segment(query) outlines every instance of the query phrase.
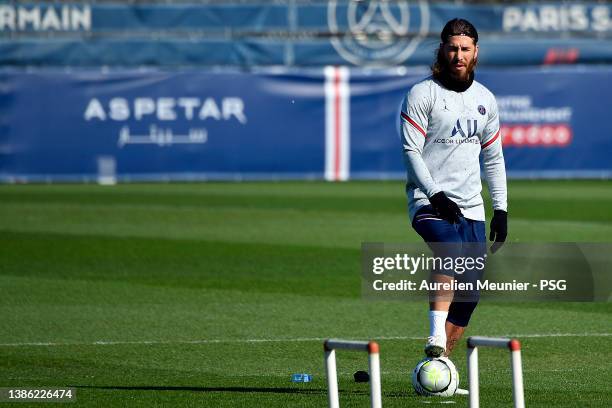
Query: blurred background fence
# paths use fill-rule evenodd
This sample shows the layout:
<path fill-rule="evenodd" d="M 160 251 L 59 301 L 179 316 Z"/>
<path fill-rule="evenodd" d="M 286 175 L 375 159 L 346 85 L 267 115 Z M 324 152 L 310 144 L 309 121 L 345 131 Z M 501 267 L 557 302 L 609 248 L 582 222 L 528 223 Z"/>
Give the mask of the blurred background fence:
<path fill-rule="evenodd" d="M 612 125 L 608 119 L 612 81 L 612 5 L 608 2 L 457 2 L 332 0 L 236 1 L 98 1 L 0 2 L 0 180 L 6 182 L 48 181 L 187 180 L 226 179 L 297 179 L 402 178 L 403 172 L 397 125 L 399 103 L 412 84 L 427 76 L 444 22 L 458 16 L 473 21 L 481 36 L 477 79 L 495 92 L 500 108 L 508 172 L 511 177 L 544 178 L 609 178 L 612 173 Z"/>

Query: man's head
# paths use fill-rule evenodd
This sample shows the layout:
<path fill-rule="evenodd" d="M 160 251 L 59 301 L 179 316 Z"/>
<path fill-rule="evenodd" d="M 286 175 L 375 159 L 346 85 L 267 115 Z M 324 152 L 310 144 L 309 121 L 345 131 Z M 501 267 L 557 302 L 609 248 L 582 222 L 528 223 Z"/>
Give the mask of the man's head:
<path fill-rule="evenodd" d="M 434 75 L 449 75 L 453 80 L 460 81 L 467 81 L 474 70 L 477 63 L 478 51 L 478 34 L 474 26 L 466 20 L 456 18 L 446 23 L 441 33 L 441 41 L 436 60 L 432 68 Z"/>

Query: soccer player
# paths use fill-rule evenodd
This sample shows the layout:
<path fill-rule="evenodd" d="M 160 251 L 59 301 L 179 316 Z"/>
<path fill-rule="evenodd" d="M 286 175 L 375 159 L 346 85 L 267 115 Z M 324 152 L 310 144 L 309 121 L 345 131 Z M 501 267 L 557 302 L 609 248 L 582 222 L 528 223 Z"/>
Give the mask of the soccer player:
<path fill-rule="evenodd" d="M 507 237 L 507 190 L 497 105 L 493 94 L 475 79 L 474 73 L 478 56 L 478 33 L 471 23 L 463 19 L 452 19 L 444 26 L 436 59 L 432 67 L 432 75 L 413 86 L 402 103 L 400 132 L 407 175 L 406 189 L 412 226 L 426 243 L 452 243 L 450 251 L 459 251 L 456 256 L 465 255 L 466 247 L 472 256 L 484 256 L 486 252 L 485 212 L 481 195 L 481 174 L 479 160 L 480 155 L 493 204 L 493 216 L 490 226 L 491 253 L 497 251 Z M 424 351 L 430 357 L 450 354 L 455 344 L 461 337 L 478 302 L 479 293 L 469 293 L 461 299 L 454 291 L 430 291 L 430 333 Z M 461 275 L 452 270 L 437 270 L 431 275 L 434 282 L 450 282 L 454 279 L 467 279 L 467 274 Z"/>

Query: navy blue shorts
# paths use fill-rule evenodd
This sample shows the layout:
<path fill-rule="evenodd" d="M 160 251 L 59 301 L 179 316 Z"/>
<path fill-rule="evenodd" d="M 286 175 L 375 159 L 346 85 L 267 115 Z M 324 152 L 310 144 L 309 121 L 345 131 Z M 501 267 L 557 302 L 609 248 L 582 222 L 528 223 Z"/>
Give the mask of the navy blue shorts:
<path fill-rule="evenodd" d="M 475 243 L 483 243 L 484 253 L 486 253 L 486 236 L 485 221 L 470 220 L 461 216 L 459 224 L 453 224 L 437 216 L 431 205 L 427 205 L 418 210 L 413 220 L 412 225 L 418 234 L 423 238 L 425 242 L 460 243 L 464 242 Z"/>
<path fill-rule="evenodd" d="M 439 257 L 470 257 L 474 259 L 481 257 L 486 260 L 487 247 L 485 222 L 467 219 L 461 216 L 459 224 L 453 224 L 437 216 L 431 205 L 427 205 L 419 209 L 413 219 L 412 226 L 416 231 L 431 248 L 435 255 Z M 459 273 L 454 270 L 437 270 L 433 273 L 441 273 L 452 277 L 459 282 L 471 282 L 474 290 L 455 291 L 448 315 L 447 320 L 456 325 L 463 327 L 467 326 L 474 310 L 479 300 L 479 292 L 477 288 L 476 281 L 483 278 L 484 268 L 479 270 L 470 270 Z M 435 245 L 439 242 L 443 245 Z"/>

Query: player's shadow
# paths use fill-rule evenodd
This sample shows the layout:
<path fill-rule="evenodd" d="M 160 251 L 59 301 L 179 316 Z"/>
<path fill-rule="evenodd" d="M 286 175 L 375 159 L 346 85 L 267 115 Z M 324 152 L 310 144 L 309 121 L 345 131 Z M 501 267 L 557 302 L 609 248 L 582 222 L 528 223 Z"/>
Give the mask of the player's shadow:
<path fill-rule="evenodd" d="M 179 391 L 202 392 L 224 392 L 247 393 L 269 393 L 292 394 L 327 394 L 327 389 L 304 389 L 284 387 L 202 387 L 180 386 L 100 386 L 78 385 L 70 385 L 69 387 L 89 389 L 123 390 L 132 391 Z M 348 391 L 351 393 L 362 393 L 357 391 Z"/>
<path fill-rule="evenodd" d="M 313 388 L 268 387 L 204 387 L 182 386 L 104 386 L 82 385 L 69 385 L 68 387 L 87 389 L 122 390 L 131 391 L 179 391 L 202 392 L 222 392 L 245 393 L 267 393 L 290 394 L 327 395 L 327 389 Z M 365 390 L 351 390 L 339 389 L 340 394 L 362 395 L 369 394 L 369 386 Z M 409 394 L 406 392 L 391 391 L 382 393 L 385 397 L 398 398 L 406 398 Z"/>

